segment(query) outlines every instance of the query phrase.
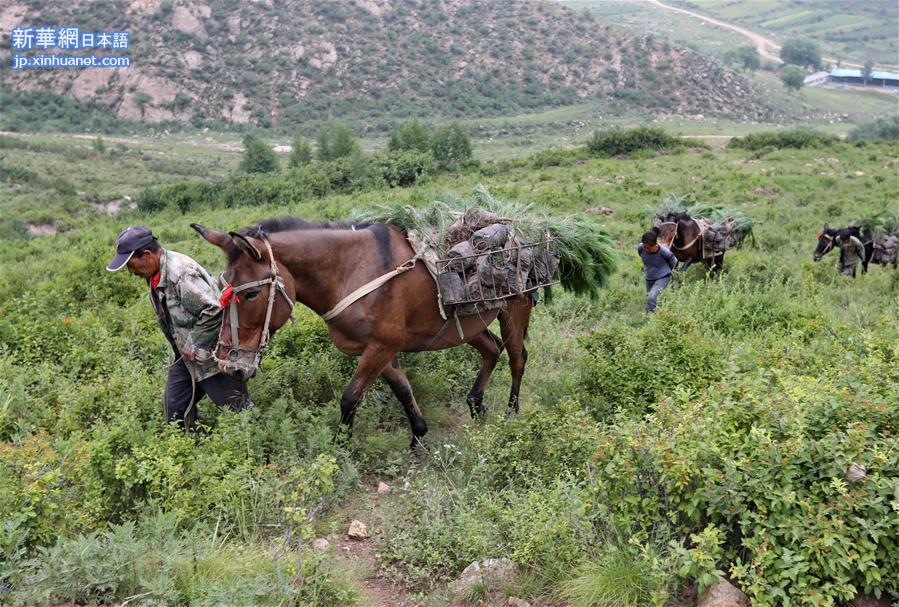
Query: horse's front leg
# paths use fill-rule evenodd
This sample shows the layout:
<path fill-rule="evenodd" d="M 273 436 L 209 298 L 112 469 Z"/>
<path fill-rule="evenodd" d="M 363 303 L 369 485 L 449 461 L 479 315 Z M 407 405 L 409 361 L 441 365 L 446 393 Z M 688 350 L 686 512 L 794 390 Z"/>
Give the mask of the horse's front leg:
<path fill-rule="evenodd" d="M 345 428 L 348 437 L 352 436 L 352 429 L 356 412 L 366 390 L 384 369 L 397 353 L 397 351 L 379 346 L 369 346 L 362 354 L 353 376 L 341 398 L 341 421 Z"/>
<path fill-rule="evenodd" d="M 395 357 L 384 369 L 381 375 L 388 385 L 395 396 L 403 406 L 408 418 L 413 436 L 410 447 L 413 451 L 420 444 L 422 439 L 427 432 L 428 428 L 412 391 L 411 384 Z"/>
<path fill-rule="evenodd" d="M 675 267 L 676 270 L 681 273 L 685 272 L 693 262 L 692 258 L 687 260 L 688 261 L 683 261 L 678 263 Z"/>

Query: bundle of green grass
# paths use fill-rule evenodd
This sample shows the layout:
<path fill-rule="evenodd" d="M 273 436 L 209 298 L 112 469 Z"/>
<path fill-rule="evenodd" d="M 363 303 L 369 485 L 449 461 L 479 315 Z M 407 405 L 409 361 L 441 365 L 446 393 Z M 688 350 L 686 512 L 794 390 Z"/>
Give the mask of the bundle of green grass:
<path fill-rule="evenodd" d="M 685 213 L 695 219 L 704 219 L 713 224 L 727 225 L 735 233 L 740 235 L 739 241 L 745 238 L 754 239 L 753 231 L 754 221 L 743 212 L 738 210 L 696 200 L 690 195 L 679 197 L 675 194 L 669 194 L 654 211 L 656 217 L 663 218 L 673 214 L 680 214 Z"/>
<path fill-rule="evenodd" d="M 353 221 L 393 224 L 407 233 L 414 232 L 420 235 L 430 235 L 426 238 L 441 251 L 446 240 L 447 229 L 459 220 L 470 209 L 477 208 L 496 215 L 514 228 L 514 233 L 524 242 L 539 242 L 548 238 L 551 242 L 551 248 L 559 257 L 559 274 L 562 287 L 575 293 L 595 297 L 601 288 L 607 286 L 609 277 L 616 270 L 617 258 L 610 236 L 598 225 L 584 216 L 572 215 L 561 218 L 552 217 L 534 209 L 532 205 L 515 202 L 501 201 L 495 198 L 482 186 L 477 186 L 470 197 L 452 197 L 436 201 L 426 208 L 419 209 L 409 206 L 376 206 L 373 210 L 353 212 Z"/>
<path fill-rule="evenodd" d="M 857 223 L 863 232 L 868 231 L 876 238 L 887 235 L 899 235 L 899 212 L 895 212 L 885 209 L 881 211 L 863 219 Z"/>

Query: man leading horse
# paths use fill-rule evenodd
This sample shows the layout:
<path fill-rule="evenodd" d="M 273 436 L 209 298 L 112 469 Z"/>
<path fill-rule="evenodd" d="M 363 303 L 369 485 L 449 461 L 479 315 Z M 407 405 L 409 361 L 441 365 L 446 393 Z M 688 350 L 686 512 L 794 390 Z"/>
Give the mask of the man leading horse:
<path fill-rule="evenodd" d="M 116 254 L 106 267 L 108 271 L 114 272 L 126 267 L 131 274 L 144 278 L 148 283 L 150 300 L 162 331 L 174 352 L 175 362 L 170 365 L 163 398 L 168 421 L 183 423 L 186 429 L 192 428 L 197 418 L 197 403 L 206 395 L 218 406 L 229 406 L 236 411 L 252 404 L 248 395 L 246 381 L 221 372 L 214 353 L 222 321 L 222 314 L 215 281 L 203 267 L 190 257 L 162 247 L 150 229 L 144 226 L 129 226 L 122 231 L 116 240 Z"/>

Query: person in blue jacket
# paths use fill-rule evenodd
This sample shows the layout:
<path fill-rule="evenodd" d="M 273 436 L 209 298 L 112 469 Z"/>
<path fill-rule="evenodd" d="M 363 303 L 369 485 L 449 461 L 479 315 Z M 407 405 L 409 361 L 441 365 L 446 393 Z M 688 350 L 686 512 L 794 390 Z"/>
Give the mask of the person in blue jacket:
<path fill-rule="evenodd" d="M 646 313 L 652 313 L 656 308 L 660 292 L 666 288 L 671 279 L 671 274 L 678 261 L 668 247 L 658 244 L 657 235 L 653 230 L 643 234 L 642 241 L 638 246 L 637 251 L 643 261 L 647 294 Z"/>

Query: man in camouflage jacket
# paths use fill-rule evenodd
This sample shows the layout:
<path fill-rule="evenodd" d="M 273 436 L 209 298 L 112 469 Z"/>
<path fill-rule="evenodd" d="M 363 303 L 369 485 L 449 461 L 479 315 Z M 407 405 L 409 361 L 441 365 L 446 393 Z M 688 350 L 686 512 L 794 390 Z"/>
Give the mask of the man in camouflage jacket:
<path fill-rule="evenodd" d="M 859 262 L 865 260 L 866 252 L 863 244 L 859 239 L 851 235 L 849 228 L 844 228 L 840 230 L 838 242 L 840 251 L 839 264 L 840 274 L 849 276 L 856 277 L 856 267 Z"/>
<path fill-rule="evenodd" d="M 169 421 L 182 421 L 189 429 L 197 418 L 196 404 L 206 394 L 218 406 L 227 405 L 236 410 L 251 404 L 248 396 L 246 383 L 220 371 L 213 355 L 222 321 L 222 311 L 219 305 L 216 283 L 204 268 L 188 256 L 161 247 L 149 228 L 142 226 L 131 226 L 122 231 L 117 240 L 117 253 L 107 266 L 108 271 L 117 271 L 126 266 L 131 273 L 146 279 L 150 288 L 150 299 L 160 327 L 173 349 L 177 361 L 170 366 L 164 396 L 165 409 Z"/>

